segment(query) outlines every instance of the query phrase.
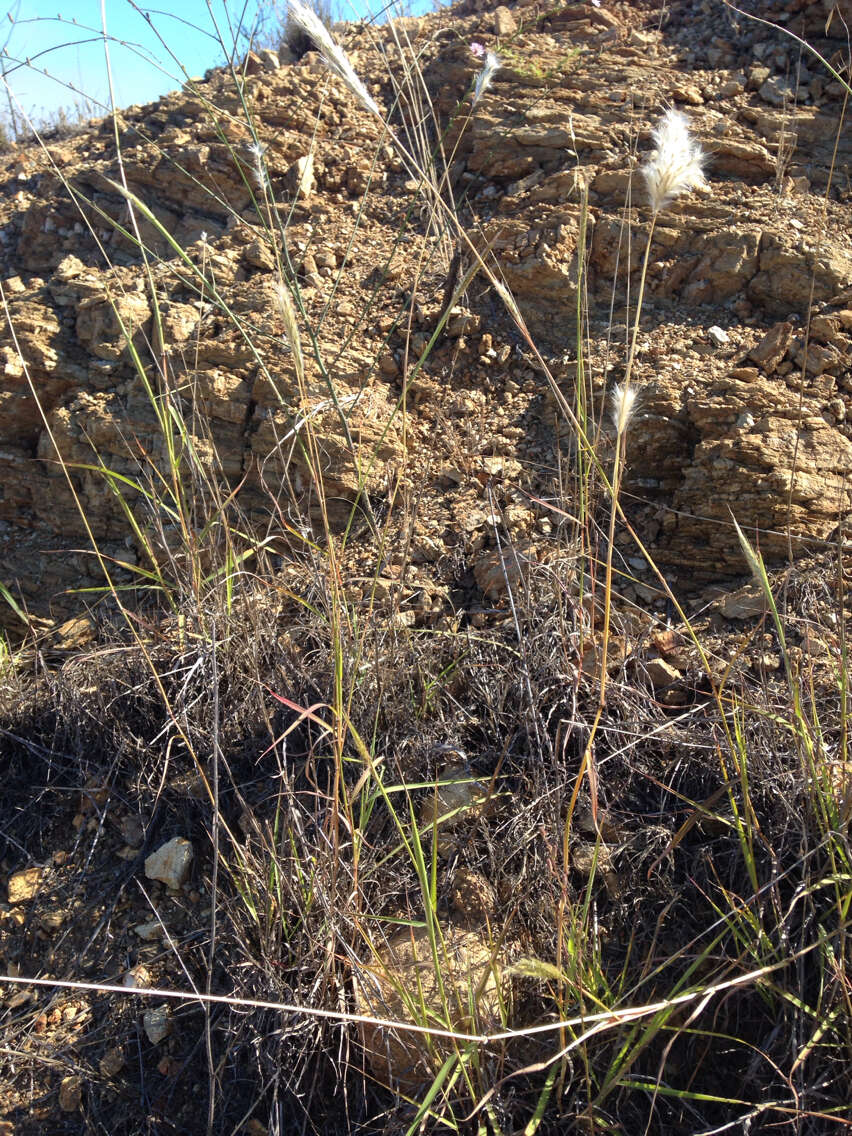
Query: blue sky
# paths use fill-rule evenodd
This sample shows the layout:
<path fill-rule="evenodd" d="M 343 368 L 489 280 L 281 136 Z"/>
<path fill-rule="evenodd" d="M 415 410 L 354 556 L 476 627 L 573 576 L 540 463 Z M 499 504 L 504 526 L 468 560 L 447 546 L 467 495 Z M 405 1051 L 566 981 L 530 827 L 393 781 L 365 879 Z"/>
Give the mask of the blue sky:
<path fill-rule="evenodd" d="M 183 79 L 181 64 L 189 76 L 200 76 L 207 68 L 224 62 L 225 55 L 219 37 L 231 51 L 237 29 L 254 27 L 259 10 L 270 11 L 270 0 L 171 0 L 160 0 L 156 6 L 124 0 L 103 0 L 117 106 L 148 102 L 179 86 Z M 91 108 L 90 114 L 104 113 L 109 99 L 101 21 L 101 0 L 5 0 L 12 7 L 0 9 L 0 17 L 8 10 L 14 21 L 0 20 L 0 49 L 5 45 L 5 54 L 0 64 L 13 97 L 26 113 L 42 120 L 63 107 L 74 108 L 81 95 L 105 105 Z M 338 5 L 342 18 L 354 18 L 367 10 L 363 0 Z M 7 101 L 0 93 L 0 115 Z"/>

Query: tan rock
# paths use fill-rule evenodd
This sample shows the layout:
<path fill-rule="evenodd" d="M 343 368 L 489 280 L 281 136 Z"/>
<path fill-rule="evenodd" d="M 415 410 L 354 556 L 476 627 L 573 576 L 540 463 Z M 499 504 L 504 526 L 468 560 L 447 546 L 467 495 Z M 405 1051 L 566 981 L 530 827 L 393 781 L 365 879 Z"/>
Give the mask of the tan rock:
<path fill-rule="evenodd" d="M 59 1108 L 65 1112 L 74 1112 L 80 1109 L 82 1098 L 82 1089 L 83 1085 L 82 1078 L 78 1075 L 68 1075 L 61 1080 L 59 1091 Z"/>
<path fill-rule="evenodd" d="M 767 611 L 767 600 L 763 587 L 756 583 L 751 583 L 721 597 L 714 605 L 719 612 L 727 619 L 737 620 L 748 619 L 764 615 Z"/>
<path fill-rule="evenodd" d="M 372 952 L 356 969 L 354 981 L 357 1011 L 368 1016 L 470 1032 L 493 1032 L 502 1026 L 507 988 L 501 975 L 500 955 L 482 935 L 448 924 L 440 926 L 437 948 L 441 978 L 435 972 L 431 939 L 425 926 L 400 929 L 389 941 L 374 944 Z M 365 1023 L 361 1028 L 361 1039 L 367 1061 L 374 1075 L 383 1083 L 402 1091 L 412 1091 L 419 1085 L 429 1083 L 453 1048 L 452 1041 Z"/>
<path fill-rule="evenodd" d="M 116 1046 L 109 1049 L 104 1053 L 99 1062 L 99 1070 L 102 1077 L 109 1078 L 113 1078 L 121 1071 L 124 1066 L 124 1054 L 121 1046 Z"/>
<path fill-rule="evenodd" d="M 158 880 L 170 888 L 179 889 L 187 878 L 194 853 L 192 845 L 186 838 L 175 837 L 146 858 L 145 863 L 145 874 L 148 879 Z"/>
<path fill-rule="evenodd" d="M 40 914 L 38 919 L 39 925 L 44 932 L 48 934 L 55 934 L 60 930 L 67 920 L 67 912 L 60 909 L 56 909 L 51 911 L 47 911 Z"/>
<path fill-rule="evenodd" d="M 653 658 L 643 661 L 643 667 L 651 683 L 655 690 L 664 688 L 681 679 L 681 674 L 676 668 L 661 658 Z"/>
<path fill-rule="evenodd" d="M 495 602 L 505 599 L 509 591 L 515 596 L 519 595 L 525 587 L 535 558 L 527 543 L 525 547 L 506 547 L 500 552 L 490 552 L 482 554 L 477 560 L 474 566 L 474 576 L 479 587 L 486 597 Z"/>
<path fill-rule="evenodd" d="M 162 923 L 158 920 L 154 920 L 147 922 L 135 925 L 134 930 L 137 936 L 146 942 L 151 942 L 163 937 L 164 931 Z"/>
<path fill-rule="evenodd" d="M 429 831 L 436 825 L 445 832 L 451 832 L 467 820 L 480 818 L 494 806 L 489 784 L 476 778 L 465 763 L 457 762 L 445 766 L 438 775 L 438 782 L 435 789 L 426 791 L 419 815 L 420 828 Z"/>
<path fill-rule="evenodd" d="M 493 887 L 482 874 L 469 868 L 461 867 L 455 871 L 452 883 L 450 896 L 452 909 L 461 922 L 468 924 L 484 924 L 490 922 L 494 917 L 496 906 L 496 897 Z"/>
<path fill-rule="evenodd" d="M 88 617 L 81 616 L 66 620 L 56 628 L 55 633 L 57 649 L 71 651 L 78 650 L 88 644 L 94 639 L 96 632 L 94 622 Z"/>
<path fill-rule="evenodd" d="M 43 869 L 38 867 L 32 867 L 12 873 L 8 881 L 8 901 L 10 905 L 28 902 L 37 894 L 43 874 Z"/>
<path fill-rule="evenodd" d="M 508 37 L 514 35 L 517 31 L 517 24 L 514 17 L 508 7 L 504 5 L 499 5 L 494 11 L 494 34 L 499 37 Z"/>
<path fill-rule="evenodd" d="M 131 293 L 117 296 L 95 297 L 83 301 L 78 308 L 76 327 L 78 341 L 100 359 L 118 361 L 122 356 L 131 342 L 140 350 L 144 350 L 144 334 L 148 329 L 151 313 L 147 299 L 144 295 Z"/>
<path fill-rule="evenodd" d="M 590 876 L 593 871 L 602 874 L 611 870 L 613 865 L 612 848 L 605 844 L 584 843 L 574 844 L 571 849 L 571 866 L 578 873 L 585 876 Z"/>
<path fill-rule="evenodd" d="M 749 353 L 750 358 L 761 366 L 767 374 L 771 374 L 775 369 L 777 365 L 785 356 L 792 338 L 792 324 L 788 322 L 782 322 L 774 325 L 763 337 L 757 345 Z"/>
<path fill-rule="evenodd" d="M 289 194 L 303 198 L 309 198 L 316 190 L 316 179 L 314 169 L 314 157 L 312 152 L 297 159 L 287 172 L 284 180 L 285 188 Z"/>

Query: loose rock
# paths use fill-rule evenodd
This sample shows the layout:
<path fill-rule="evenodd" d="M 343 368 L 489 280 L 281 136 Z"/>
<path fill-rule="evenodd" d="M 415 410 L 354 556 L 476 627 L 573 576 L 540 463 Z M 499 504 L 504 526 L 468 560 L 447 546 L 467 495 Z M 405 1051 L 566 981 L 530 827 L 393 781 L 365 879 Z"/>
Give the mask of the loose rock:
<path fill-rule="evenodd" d="M 82 1097 L 82 1078 L 78 1075 L 68 1075 L 61 1080 L 59 1092 L 59 1107 L 64 1112 L 75 1112 L 80 1108 Z"/>
<path fill-rule="evenodd" d="M 169 1006 L 164 1004 L 145 1011 L 143 1018 L 143 1025 L 147 1038 L 153 1045 L 157 1045 L 168 1037 L 171 1032 L 172 1026 Z"/>
<path fill-rule="evenodd" d="M 158 880 L 171 889 L 179 889 L 186 880 L 194 854 L 192 844 L 185 838 L 175 837 L 145 859 L 145 874 L 148 879 Z"/>
<path fill-rule="evenodd" d="M 441 967 L 440 982 L 436 974 L 428 929 L 424 927 L 403 928 L 387 942 L 376 944 L 374 955 L 357 967 L 355 978 L 356 1003 L 360 1014 L 425 1024 L 449 1017 L 454 1028 L 466 1031 L 493 1031 L 500 1023 L 502 981 L 499 961 L 492 946 L 484 937 L 451 924 L 442 926 L 437 948 Z M 383 1083 L 402 1091 L 412 1091 L 418 1086 L 430 1082 L 453 1046 L 448 1040 L 435 1037 L 431 1053 L 422 1035 L 364 1024 L 360 1031 L 366 1058 L 375 1076 Z M 469 1010 L 473 999 L 474 1013 Z"/>
<path fill-rule="evenodd" d="M 14 905 L 31 900 L 37 894 L 44 870 L 36 866 L 13 873 L 8 880 L 8 903 Z"/>
<path fill-rule="evenodd" d="M 99 1063 L 99 1070 L 102 1076 L 108 1078 L 115 1077 L 121 1070 L 124 1066 L 124 1056 L 122 1048 L 117 1046 L 109 1049 L 102 1056 Z"/>

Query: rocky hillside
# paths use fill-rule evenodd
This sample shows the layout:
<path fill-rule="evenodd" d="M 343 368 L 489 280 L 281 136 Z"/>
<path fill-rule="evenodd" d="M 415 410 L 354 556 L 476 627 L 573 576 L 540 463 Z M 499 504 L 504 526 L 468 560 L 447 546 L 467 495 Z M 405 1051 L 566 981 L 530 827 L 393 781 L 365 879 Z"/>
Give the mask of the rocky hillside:
<path fill-rule="evenodd" d="M 559 518 L 550 507 L 573 444 L 535 360 L 490 288 L 476 280 L 407 392 L 405 419 L 394 413 L 409 369 L 432 334 L 465 259 L 446 237 L 431 231 L 417 186 L 382 131 L 311 51 L 298 59 L 287 50 L 248 57 L 240 87 L 226 68 L 152 104 L 0 157 L 0 269 L 6 314 L 0 344 L 0 578 L 33 613 L 63 617 L 77 602 L 60 592 L 103 582 L 88 540 L 121 562 L 146 561 L 124 509 L 128 501 L 142 529 L 152 525 L 145 497 L 94 466 L 132 480 L 165 461 L 163 436 L 123 333 L 128 332 L 151 377 L 159 370 L 192 423 L 195 445 L 223 496 L 239 485 L 238 501 L 263 532 L 278 485 L 288 484 L 309 524 L 313 502 L 294 433 L 305 414 L 317 425 L 327 495 L 345 520 L 363 474 L 374 510 L 383 511 L 394 491 L 415 504 L 412 523 L 394 537 L 411 552 L 405 585 L 414 619 L 438 618 L 461 580 L 469 607 L 488 607 L 502 587 L 493 523 L 533 559 L 550 557 Z M 442 193 L 496 258 L 543 357 L 572 402 L 576 374 L 578 250 L 585 239 L 586 357 L 594 405 L 607 435 L 606 395 L 621 374 L 649 215 L 637 169 L 663 107 L 682 107 L 709 156 L 707 190 L 689 194 L 662 215 L 654 233 L 636 372 L 640 410 L 628 437 L 627 505 L 632 521 L 681 589 L 743 573 L 731 511 L 770 558 L 785 556 L 791 531 L 801 554 L 830 540 L 848 510 L 852 464 L 852 152 L 843 87 L 793 37 L 707 0 L 673 0 L 661 18 L 658 4 L 600 2 L 499 6 L 466 0 L 447 11 L 382 28 L 350 24 L 340 32 L 356 69 L 411 146 L 413 106 L 396 107 L 390 75 L 402 75 L 401 41 L 415 49 L 436 114 L 449 174 Z M 311 360 L 307 401 L 299 393 L 275 292 L 278 274 L 270 216 L 286 230 L 285 247 L 349 432 Z M 842 68 L 845 33 L 839 11 L 827 22 L 826 4 L 792 0 L 775 18 Z M 472 42 L 497 50 L 504 64 L 472 116 L 463 100 L 479 67 Z M 163 227 L 141 222 L 148 270 L 131 235 L 122 178 Z M 246 108 L 265 153 L 260 185 Z M 217 294 L 198 295 L 199 267 Z M 392 584 L 398 567 L 391 555 L 384 569 Z M 364 573 L 356 552 L 347 570 Z"/>

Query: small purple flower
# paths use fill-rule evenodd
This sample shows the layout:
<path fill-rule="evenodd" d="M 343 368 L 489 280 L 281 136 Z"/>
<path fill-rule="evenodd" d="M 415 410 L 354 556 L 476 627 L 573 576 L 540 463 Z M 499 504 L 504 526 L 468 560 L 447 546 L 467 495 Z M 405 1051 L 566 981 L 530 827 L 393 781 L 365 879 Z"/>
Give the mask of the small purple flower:
<path fill-rule="evenodd" d="M 483 44 L 476 42 L 472 42 L 470 45 L 470 49 L 473 55 L 478 58 L 483 58 L 486 53 L 486 49 Z"/>

